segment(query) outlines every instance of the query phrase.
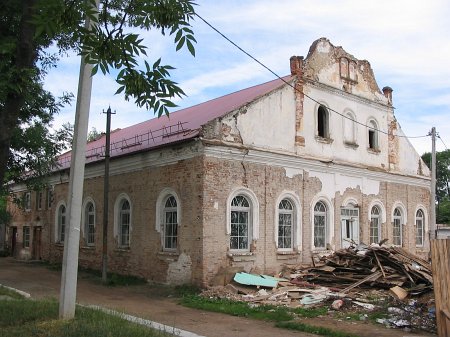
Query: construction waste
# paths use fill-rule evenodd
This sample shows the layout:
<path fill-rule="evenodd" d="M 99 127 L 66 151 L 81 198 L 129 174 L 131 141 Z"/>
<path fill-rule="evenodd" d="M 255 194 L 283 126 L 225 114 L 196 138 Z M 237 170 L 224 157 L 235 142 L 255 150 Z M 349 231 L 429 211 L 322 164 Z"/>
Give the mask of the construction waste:
<path fill-rule="evenodd" d="M 232 300 L 249 302 L 253 305 L 282 305 L 294 308 L 299 307 L 328 306 L 330 312 L 341 312 L 345 318 L 345 312 L 351 312 L 353 318 L 355 313 L 360 313 L 359 320 L 366 320 L 371 312 L 377 312 L 381 318 L 377 318 L 376 322 L 391 327 L 432 331 L 436 331 L 435 309 L 433 295 L 433 283 L 430 263 L 398 247 L 374 245 L 355 245 L 335 252 L 307 265 L 286 265 L 281 273 L 276 276 L 252 274 L 241 272 L 236 273 L 232 282 L 222 287 L 216 287 L 203 291 L 202 296 L 213 298 L 226 298 Z"/>

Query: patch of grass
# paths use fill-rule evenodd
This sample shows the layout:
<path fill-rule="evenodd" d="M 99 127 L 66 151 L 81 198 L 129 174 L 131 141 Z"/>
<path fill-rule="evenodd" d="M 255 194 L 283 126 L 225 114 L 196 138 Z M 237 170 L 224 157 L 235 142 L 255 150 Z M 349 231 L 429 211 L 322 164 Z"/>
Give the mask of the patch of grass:
<path fill-rule="evenodd" d="M 83 308 L 77 308 L 74 320 L 58 320 L 58 303 L 55 301 L 35 301 L 24 299 L 22 300 L 9 300 L 0 301 L 0 337 L 21 337 L 25 336 L 46 337 L 57 337 L 61 336 L 68 337 L 93 336 L 118 337 L 126 336 L 141 337 L 167 337 L 172 335 L 166 332 L 151 329 L 93 309 Z"/>
<path fill-rule="evenodd" d="M 23 299 L 24 297 L 20 294 L 12 290 L 2 286 L 0 286 L 0 295 L 7 296 L 8 296 L 15 299 Z"/>
<path fill-rule="evenodd" d="M 210 299 L 197 296 L 184 296 L 181 301 L 182 304 L 188 307 L 205 310 L 229 314 L 234 316 L 245 317 L 262 320 L 279 322 L 282 321 L 288 321 L 293 319 L 293 315 L 288 308 L 265 305 L 259 306 L 251 306 L 247 303 L 243 302 L 239 302 L 223 299 Z"/>
<path fill-rule="evenodd" d="M 326 307 L 305 308 L 300 307 L 299 308 L 291 309 L 293 313 L 297 314 L 299 316 L 307 318 L 312 318 L 320 316 L 326 315 L 328 311 L 328 308 Z"/>
<path fill-rule="evenodd" d="M 318 335 L 330 337 L 360 337 L 354 334 L 340 331 L 332 330 L 328 328 L 315 326 L 303 323 L 297 322 L 276 322 L 275 326 L 282 328 L 299 331 L 316 334 Z"/>

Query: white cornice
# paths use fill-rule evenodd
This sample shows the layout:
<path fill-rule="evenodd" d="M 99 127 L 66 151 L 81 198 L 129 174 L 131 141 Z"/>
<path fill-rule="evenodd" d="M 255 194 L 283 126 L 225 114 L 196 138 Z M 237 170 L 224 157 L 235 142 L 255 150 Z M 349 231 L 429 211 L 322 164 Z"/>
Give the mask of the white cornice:
<path fill-rule="evenodd" d="M 323 162 L 318 159 L 304 158 L 298 156 L 285 154 L 275 153 L 254 149 L 250 150 L 246 149 L 240 149 L 224 146 L 207 146 L 203 151 L 206 156 L 214 157 L 229 160 L 239 160 L 258 164 L 275 166 L 297 170 L 311 171 L 315 171 L 327 173 L 334 173 L 352 176 L 363 177 L 379 181 L 412 185 L 428 188 L 430 187 L 430 179 L 426 177 L 412 176 L 403 175 L 395 173 L 371 170 L 370 168 L 364 168 L 336 163 L 332 161 L 328 162 Z"/>

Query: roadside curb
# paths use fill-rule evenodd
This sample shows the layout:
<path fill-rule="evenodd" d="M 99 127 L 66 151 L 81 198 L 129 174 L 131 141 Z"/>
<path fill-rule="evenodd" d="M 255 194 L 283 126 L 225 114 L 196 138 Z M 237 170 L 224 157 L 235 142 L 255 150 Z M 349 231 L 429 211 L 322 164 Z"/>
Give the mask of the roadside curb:
<path fill-rule="evenodd" d="M 127 314 L 113 310 L 109 309 L 96 305 L 83 305 L 77 303 L 78 306 L 98 310 L 112 315 L 117 316 L 131 322 L 151 328 L 172 334 L 181 337 L 206 337 L 204 336 L 195 334 L 195 333 L 184 330 L 149 320 Z M 31 298 L 31 294 L 2 284 L 0 286 L 17 293 L 27 298 Z"/>

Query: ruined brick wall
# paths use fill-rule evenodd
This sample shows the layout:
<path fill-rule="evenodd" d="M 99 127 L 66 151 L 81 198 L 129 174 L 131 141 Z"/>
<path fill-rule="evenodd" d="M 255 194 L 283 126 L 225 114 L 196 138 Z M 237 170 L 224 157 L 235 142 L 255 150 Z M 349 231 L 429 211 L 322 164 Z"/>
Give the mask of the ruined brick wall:
<path fill-rule="evenodd" d="M 285 169 L 275 165 L 255 163 L 244 160 L 228 160 L 206 156 L 204 166 L 205 171 L 204 210 L 204 277 L 203 284 L 219 284 L 226 279 L 217 276 L 227 270 L 233 271 L 242 270 L 249 272 L 272 274 L 281 271 L 283 264 L 310 263 L 312 256 L 319 253 L 312 248 L 313 226 L 313 204 L 325 187 L 319 177 L 311 177 L 307 170 L 301 170 L 297 173 L 288 175 Z M 359 210 L 359 231 L 360 242 L 369 243 L 370 210 L 373 202 L 382 203 L 384 212 L 381 223 L 381 239 L 387 238 L 392 243 L 393 232 L 392 225 L 392 217 L 394 206 L 400 204 L 405 205 L 407 221 L 403 227 L 403 247 L 413 253 L 426 257 L 428 253 L 428 240 L 426 234 L 424 247 L 415 247 L 415 213 L 420 205 L 427 212 L 429 201 L 429 190 L 423 187 L 379 181 L 379 194 L 364 194 L 359 186 L 346 188 L 343 193 L 337 191 L 331 201 L 334 212 L 334 227 L 331 246 L 336 249 L 341 249 L 341 241 L 340 210 L 346 200 L 354 200 Z M 226 223 L 227 201 L 230 194 L 238 187 L 250 189 L 257 197 L 259 204 L 259 238 L 253 241 L 249 254 L 230 254 L 229 237 L 226 232 Z M 285 191 L 291 191 L 299 197 L 301 209 L 301 251 L 281 252 L 277 249 L 275 240 L 276 222 L 275 213 L 278 197 Z"/>

